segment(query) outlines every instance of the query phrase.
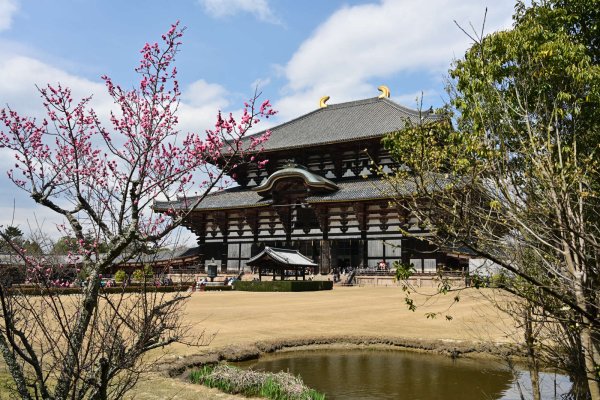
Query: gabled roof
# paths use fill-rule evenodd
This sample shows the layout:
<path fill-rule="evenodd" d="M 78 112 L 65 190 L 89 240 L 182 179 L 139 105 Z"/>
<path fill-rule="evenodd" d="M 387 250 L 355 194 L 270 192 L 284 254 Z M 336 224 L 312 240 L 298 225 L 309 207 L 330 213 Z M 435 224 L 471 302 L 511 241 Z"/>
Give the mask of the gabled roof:
<path fill-rule="evenodd" d="M 421 115 L 418 111 L 404 107 L 386 98 L 375 97 L 367 99 L 329 105 L 277 126 L 270 128 L 271 136 L 263 145 L 265 151 L 271 151 L 350 141 L 359 139 L 380 137 L 388 133 L 404 128 L 407 122 L 419 123 L 422 118 L 428 121 L 442 120 L 443 116 L 425 111 Z M 254 135 L 262 135 L 263 131 Z M 250 141 L 249 137 L 243 139 Z"/>
<path fill-rule="evenodd" d="M 284 179 L 294 178 L 299 178 L 303 180 L 305 185 L 313 190 L 324 192 L 338 191 L 339 187 L 335 183 L 321 176 L 311 172 L 304 168 L 292 167 L 288 167 L 277 171 L 269 176 L 265 183 L 252 189 L 262 196 L 267 197 L 271 194 L 270 192 L 277 181 Z"/>
<path fill-rule="evenodd" d="M 253 266 L 257 266 L 262 263 L 270 261 L 283 266 L 302 267 L 315 267 L 318 265 L 307 257 L 303 255 L 298 251 L 294 250 L 266 247 L 263 251 L 250 259 L 246 263 L 246 265 Z"/>

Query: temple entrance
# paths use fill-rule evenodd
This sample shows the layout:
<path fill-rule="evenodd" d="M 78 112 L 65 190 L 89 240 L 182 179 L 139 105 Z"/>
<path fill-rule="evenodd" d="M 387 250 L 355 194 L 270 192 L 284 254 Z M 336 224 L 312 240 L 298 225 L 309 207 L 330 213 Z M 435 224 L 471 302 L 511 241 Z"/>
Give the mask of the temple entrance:
<path fill-rule="evenodd" d="M 337 272 L 342 273 L 351 269 L 359 268 L 362 260 L 362 247 L 359 239 L 350 239 L 348 240 L 334 240 L 332 248 L 332 268 L 337 269 Z"/>

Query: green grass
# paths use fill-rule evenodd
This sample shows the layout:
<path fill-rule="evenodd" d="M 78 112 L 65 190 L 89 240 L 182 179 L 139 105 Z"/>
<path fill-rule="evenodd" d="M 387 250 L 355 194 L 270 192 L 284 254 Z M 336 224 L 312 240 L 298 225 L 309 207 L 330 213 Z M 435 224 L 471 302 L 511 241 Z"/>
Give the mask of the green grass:
<path fill-rule="evenodd" d="M 241 394 L 249 397 L 258 396 L 274 400 L 325 400 L 325 395 L 307 387 L 300 378 L 284 372 L 280 372 L 275 374 L 242 369 L 222 364 L 214 366 L 205 366 L 190 373 L 189 377 L 192 383 L 201 384 L 209 387 L 216 388 L 224 392 L 232 394 Z"/>

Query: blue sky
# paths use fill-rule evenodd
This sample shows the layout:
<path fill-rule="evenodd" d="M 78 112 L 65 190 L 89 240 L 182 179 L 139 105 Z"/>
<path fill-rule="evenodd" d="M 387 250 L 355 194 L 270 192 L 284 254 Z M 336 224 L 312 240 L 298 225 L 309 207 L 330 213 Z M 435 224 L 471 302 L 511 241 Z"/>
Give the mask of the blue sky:
<path fill-rule="evenodd" d="M 157 41 L 173 22 L 178 20 L 187 28 L 177 63 L 183 93 L 180 117 L 182 130 L 204 130 L 211 126 L 216 110 L 237 111 L 257 85 L 280 113 L 275 122 L 283 122 L 315 109 L 321 96 L 330 95 L 329 104 L 377 96 L 377 86 L 384 84 L 390 88 L 393 100 L 410 107 L 415 107 L 415 98 L 423 92 L 425 108 L 443 105 L 445 76 L 452 59 L 461 56 L 471 42 L 454 24 L 454 20 L 466 27 L 471 23 L 480 29 L 486 7 L 488 11 L 486 32 L 509 27 L 514 4 L 511 0 L 429 0 L 425 2 L 410 0 L 174 0 L 169 2 L 149 0 L 0 0 L 0 103 L 26 114 L 39 115 L 40 105 L 35 86 L 59 82 L 72 88 L 76 96 L 94 95 L 95 107 L 102 113 L 107 113 L 111 106 L 99 77 L 105 73 L 124 86 L 134 86 L 137 78 L 132 69 L 137 65 L 140 48 L 147 42 Z M 9 155 L 0 152 L 0 226 L 15 223 L 27 230 L 27 220 L 31 225 L 33 213 L 52 235 L 55 218 L 37 207 L 22 193 L 18 193 L 3 173 L 11 163 Z"/>

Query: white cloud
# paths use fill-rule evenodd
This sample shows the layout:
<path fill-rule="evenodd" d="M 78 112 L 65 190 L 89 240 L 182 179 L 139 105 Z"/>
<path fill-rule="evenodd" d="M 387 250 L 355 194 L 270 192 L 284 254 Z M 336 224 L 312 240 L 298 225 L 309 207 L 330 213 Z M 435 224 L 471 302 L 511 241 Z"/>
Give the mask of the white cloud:
<path fill-rule="evenodd" d="M 283 119 L 296 116 L 300 113 L 315 109 L 320 96 L 330 95 L 333 103 L 378 95 L 372 80 L 384 84 L 397 73 L 416 73 L 426 75 L 443 75 L 453 58 L 461 56 L 470 44 L 470 39 L 455 26 L 454 20 L 467 27 L 470 21 L 476 27 L 482 24 L 486 6 L 484 0 L 431 0 L 425 4 L 409 0 L 384 0 L 375 3 L 343 7 L 334 13 L 305 40 L 283 68 L 287 83 L 283 98 L 275 104 Z M 495 2 L 488 12 L 486 27 L 487 32 L 510 26 L 510 17 L 513 11 L 511 2 Z M 393 95 L 399 95 L 402 88 L 391 87 Z"/>
<path fill-rule="evenodd" d="M 1 103 L 0 107 L 9 106 L 23 115 L 42 117 L 43 106 L 35 85 L 43 87 L 48 83 L 54 84 L 59 83 L 63 86 L 71 88 L 74 99 L 79 99 L 93 94 L 91 105 L 105 122 L 105 126 L 110 127 L 109 120 L 110 110 L 115 109 L 113 101 L 107 93 L 104 83 L 89 80 L 72 74 L 31 57 L 19 55 L 12 55 L 4 53 L 4 57 L 0 61 L 0 76 L 4 76 L 0 83 Z M 213 127 L 216 116 L 218 110 L 225 110 L 229 105 L 228 92 L 223 86 L 202 80 L 198 80 L 184 88 L 178 113 L 180 121 L 180 129 L 185 132 L 194 131 L 204 132 L 205 129 Z M 5 161 L 0 159 L 0 167 L 4 167 Z"/>
<path fill-rule="evenodd" d="M 2 200 L 0 203 L 0 229 L 4 229 L 8 226 L 17 226 L 24 232 L 26 237 L 32 234 L 37 234 L 42 233 L 55 240 L 64 235 L 57 227 L 60 225 L 65 224 L 66 220 L 59 215 L 48 209 L 37 205 L 23 192 L 17 194 L 13 193 L 7 194 L 2 193 Z"/>
<path fill-rule="evenodd" d="M 187 86 L 182 93 L 180 106 L 178 110 L 179 122 L 179 130 L 184 133 L 191 132 L 204 133 L 206 129 L 213 129 L 216 121 L 217 112 L 221 111 L 223 115 L 228 116 L 230 112 L 237 120 L 243 115 L 243 101 L 231 103 L 230 98 L 233 97 L 240 98 L 240 93 L 232 94 L 224 87 L 218 84 L 206 82 L 205 80 L 198 80 Z M 257 79 L 251 86 L 252 93 L 248 94 L 245 100 L 249 100 L 257 86 L 260 90 L 270 83 L 270 79 Z M 272 119 L 264 119 L 251 131 L 254 132 L 265 129 L 273 125 Z M 264 96 L 259 101 L 264 100 Z"/>
<path fill-rule="evenodd" d="M 271 82 L 271 78 L 267 77 L 268 78 L 258 78 L 254 81 L 251 83 L 250 88 L 252 91 L 257 90 L 260 92 L 262 92 L 264 88 L 270 84 Z"/>
<path fill-rule="evenodd" d="M 222 18 L 234 15 L 243 12 L 251 13 L 260 20 L 272 23 L 279 24 L 280 20 L 275 15 L 269 5 L 267 0 L 198 0 L 208 14 L 216 18 Z"/>
<path fill-rule="evenodd" d="M 216 120 L 216 115 L 219 110 L 225 111 L 230 104 L 227 98 L 229 93 L 223 86 L 213 83 L 209 83 L 203 80 L 198 80 L 187 86 L 182 92 L 181 103 L 178 112 L 180 124 L 179 127 L 183 133 L 192 132 L 197 132 L 202 133 L 207 129 L 212 129 Z"/>
<path fill-rule="evenodd" d="M 0 0 L 0 31 L 6 30 L 10 29 L 12 23 L 12 19 L 14 15 L 18 10 L 19 6 L 18 5 L 18 0 Z"/>
<path fill-rule="evenodd" d="M 224 106 L 228 104 L 226 99 L 227 91 L 224 87 L 218 84 L 206 82 L 207 81 L 201 79 L 189 84 L 182 94 L 182 100 L 192 106 L 203 106 L 209 103 L 215 103 L 220 106 Z"/>
<path fill-rule="evenodd" d="M 0 62 L 0 76 L 4 76 L 0 83 L 0 90 L 3 105 L 7 104 L 13 109 L 23 114 L 38 116 L 43 107 L 36 86 L 43 87 L 48 83 L 54 85 L 59 83 L 64 87 L 71 88 L 74 100 L 92 95 L 92 105 L 100 115 L 106 116 L 112 105 L 112 100 L 107 94 L 103 83 L 93 81 L 76 76 L 38 60 L 30 57 L 18 55 L 5 54 Z"/>

